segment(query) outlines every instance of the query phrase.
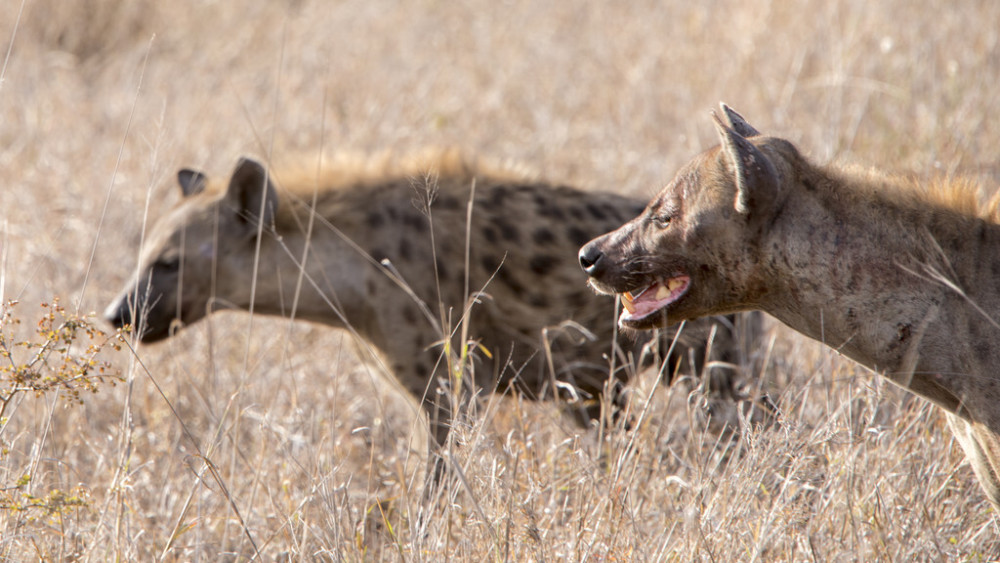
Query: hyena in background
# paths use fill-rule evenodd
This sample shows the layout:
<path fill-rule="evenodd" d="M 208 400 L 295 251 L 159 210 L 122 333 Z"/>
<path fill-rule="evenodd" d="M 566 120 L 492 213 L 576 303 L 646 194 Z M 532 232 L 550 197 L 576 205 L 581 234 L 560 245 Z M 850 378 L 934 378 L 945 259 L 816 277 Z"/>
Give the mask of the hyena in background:
<path fill-rule="evenodd" d="M 334 159 L 324 171 L 276 170 L 272 177 L 261 163 L 243 158 L 228 180 L 214 180 L 197 171 L 181 170 L 177 176 L 184 197 L 152 230 L 141 249 L 139 273 L 108 308 L 105 316 L 114 326 L 135 325 L 143 343 L 167 338 L 178 324 L 192 324 L 219 307 L 249 309 L 254 259 L 259 244 L 259 265 L 254 311 L 272 315 L 287 315 L 301 274 L 302 280 L 294 317 L 354 331 L 380 353 L 381 361 L 427 411 L 431 425 L 431 447 L 445 442 L 454 407 L 438 387 L 449 380 L 442 341 L 449 340 L 452 352 L 463 345 L 459 320 L 466 315 L 475 384 L 486 391 L 516 389 L 533 399 L 551 395 L 555 387 L 572 388 L 579 397 L 599 399 L 609 379 L 626 380 L 651 336 L 616 338 L 613 302 L 591 292 L 575 260 L 578 246 L 641 211 L 644 202 L 619 196 L 549 185 L 510 173 L 452 151 L 438 151 L 409 159 Z M 704 362 L 706 340 L 717 324 L 709 359 L 738 364 L 740 350 L 733 329 L 736 318 L 696 323 L 684 330 L 667 372 L 689 358 Z M 599 401 L 593 401 L 583 414 L 592 417 L 599 411 Z M 555 330 L 567 320 L 586 328 Z M 471 224 L 467 226 L 469 197 L 473 194 Z M 613 373 L 608 357 L 617 360 Z"/>
<path fill-rule="evenodd" d="M 721 146 L 706 151 L 685 166 L 637 218 L 584 246 L 579 259 L 598 291 L 619 296 L 629 304 L 618 321 L 626 328 L 645 329 L 705 316 L 760 309 L 945 409 L 949 423 L 995 509 L 1000 510 L 1000 349 L 1000 233 L 996 197 L 985 209 L 979 205 L 975 187 L 959 181 L 918 184 L 872 173 L 862 174 L 811 164 L 787 140 L 763 136 L 734 111 L 722 105 L 725 122 L 715 116 Z"/>

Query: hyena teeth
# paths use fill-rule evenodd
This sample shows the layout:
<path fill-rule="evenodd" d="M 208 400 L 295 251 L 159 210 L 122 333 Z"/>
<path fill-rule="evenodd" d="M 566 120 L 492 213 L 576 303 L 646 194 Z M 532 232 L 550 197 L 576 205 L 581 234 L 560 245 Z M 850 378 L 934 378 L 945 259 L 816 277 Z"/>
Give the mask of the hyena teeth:
<path fill-rule="evenodd" d="M 666 298 L 670 295 L 673 287 L 669 288 L 665 286 L 661 285 L 660 286 L 655 296 L 655 300 L 662 300 Z"/>
<path fill-rule="evenodd" d="M 652 285 L 647 286 L 637 293 L 629 292 L 630 298 L 634 300 L 638 299 L 647 293 L 652 287 Z"/>
<path fill-rule="evenodd" d="M 633 303 L 632 299 L 629 298 L 630 294 L 631 293 L 627 293 L 623 295 L 622 303 L 624 307 L 630 314 L 634 313 L 636 309 Z"/>
<path fill-rule="evenodd" d="M 678 279 L 671 279 L 668 283 L 668 288 L 670 292 L 672 292 L 683 285 L 682 281 Z"/>

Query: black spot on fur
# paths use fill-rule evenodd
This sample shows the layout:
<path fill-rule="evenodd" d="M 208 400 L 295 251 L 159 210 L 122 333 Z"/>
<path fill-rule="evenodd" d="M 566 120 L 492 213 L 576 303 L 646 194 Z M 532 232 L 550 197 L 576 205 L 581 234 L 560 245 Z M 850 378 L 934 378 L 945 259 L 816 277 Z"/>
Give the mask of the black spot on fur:
<path fill-rule="evenodd" d="M 444 263 L 439 260 L 436 264 L 437 273 L 439 281 L 442 285 L 447 283 L 449 277 L 449 273 Z"/>
<path fill-rule="evenodd" d="M 497 270 L 500 265 L 499 261 L 493 257 L 488 255 L 481 256 L 480 262 L 485 271 L 487 275 L 493 275 Z"/>
<path fill-rule="evenodd" d="M 977 356 L 982 362 L 988 361 L 991 355 L 992 351 L 992 347 L 990 341 L 977 341 L 974 345 L 974 349 Z"/>
<path fill-rule="evenodd" d="M 542 245 L 546 245 L 551 243 L 555 241 L 555 237 L 551 230 L 546 227 L 540 227 L 534 231 L 533 236 L 533 241 L 537 244 Z"/>
<path fill-rule="evenodd" d="M 423 362 L 419 362 L 414 365 L 414 369 L 419 376 L 428 377 L 431 375 L 430 370 L 427 364 Z M 422 343 L 420 343 L 420 347 L 423 348 Z"/>
<path fill-rule="evenodd" d="M 449 195 L 445 195 L 438 199 L 434 206 L 441 210 L 450 211 L 454 211 L 459 209 L 461 204 L 457 198 L 453 196 Z"/>
<path fill-rule="evenodd" d="M 532 257 L 529 262 L 529 267 L 533 273 L 542 276 L 549 274 L 558 264 L 558 262 L 556 258 L 550 255 L 545 255 L 543 254 Z"/>
<path fill-rule="evenodd" d="M 375 230 L 381 228 L 385 221 L 384 217 L 378 212 L 372 210 L 367 216 L 366 221 L 367 225 L 370 229 Z"/>
<path fill-rule="evenodd" d="M 548 306 L 549 302 L 545 295 L 536 293 L 533 293 L 528 296 L 528 301 L 531 306 L 537 308 L 544 308 Z"/>
<path fill-rule="evenodd" d="M 411 307 L 404 307 L 402 313 L 404 321 L 408 324 L 412 325 L 416 324 L 418 319 L 416 311 Z"/>
<path fill-rule="evenodd" d="M 399 255 L 401 260 L 405 261 L 409 261 L 411 258 L 411 248 L 409 239 L 405 237 L 400 239 L 399 250 Z"/>
<path fill-rule="evenodd" d="M 505 219 L 501 218 L 497 218 L 496 225 L 499 230 L 502 237 L 505 241 L 515 243 L 519 242 L 519 233 L 517 228 Z"/>
<path fill-rule="evenodd" d="M 443 240 L 438 240 L 437 251 L 438 256 L 450 256 L 451 252 L 454 247 L 451 242 L 447 239 Z M 464 249 L 464 236 L 462 245 L 463 244 L 462 248 Z"/>
<path fill-rule="evenodd" d="M 498 238 L 496 230 L 491 226 L 485 226 L 482 231 L 483 235 L 487 242 L 494 244 L 497 242 Z"/>
<path fill-rule="evenodd" d="M 417 214 L 409 213 L 404 215 L 402 219 L 403 224 L 409 228 L 416 230 L 421 230 L 425 228 L 427 224 L 423 216 Z"/>
<path fill-rule="evenodd" d="M 567 304 L 574 309 L 578 309 L 584 307 L 591 301 L 592 294 L 579 291 L 577 292 L 570 292 L 566 297 Z"/>
<path fill-rule="evenodd" d="M 570 227 L 567 234 L 572 243 L 577 246 L 582 246 L 591 240 L 592 237 L 585 231 L 579 227 L 573 226 L 575 227 Z"/>
<path fill-rule="evenodd" d="M 538 213 L 543 217 L 556 220 L 564 220 L 566 216 L 562 208 L 547 200 L 535 201 L 538 205 Z"/>
<path fill-rule="evenodd" d="M 504 201 L 508 195 L 510 187 L 505 185 L 500 185 L 494 187 L 491 192 L 490 197 L 490 202 L 492 205 L 497 207 L 502 206 Z"/>
<path fill-rule="evenodd" d="M 501 267 L 497 274 L 497 279 L 512 290 L 515 293 L 520 294 L 524 292 L 524 286 L 515 278 L 513 273 L 510 268 Z"/>
<path fill-rule="evenodd" d="M 898 339 L 900 342 L 904 342 L 910 338 L 911 334 L 911 325 L 903 323 L 898 323 L 897 328 Z"/>
<path fill-rule="evenodd" d="M 607 217 L 606 212 L 598 206 L 592 203 L 588 203 L 586 206 L 587 210 L 595 220 L 604 221 Z"/>

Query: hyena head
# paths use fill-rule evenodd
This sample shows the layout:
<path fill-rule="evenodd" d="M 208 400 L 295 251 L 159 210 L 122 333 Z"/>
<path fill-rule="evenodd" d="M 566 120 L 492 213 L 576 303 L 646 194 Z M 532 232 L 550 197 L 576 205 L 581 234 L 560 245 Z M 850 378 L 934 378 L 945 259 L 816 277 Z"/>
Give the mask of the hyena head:
<path fill-rule="evenodd" d="M 580 264 L 589 275 L 589 284 L 601 293 L 621 296 L 624 307 L 618 322 L 624 328 L 647 329 L 705 316 L 723 314 L 752 309 L 762 290 L 753 275 L 761 235 L 775 211 L 782 175 L 789 172 L 782 155 L 794 148 L 785 141 L 763 137 L 737 113 L 723 104 L 722 109 L 726 122 L 714 116 L 722 145 L 703 153 L 686 165 L 637 217 L 621 227 L 586 244 L 579 252 Z"/>
<path fill-rule="evenodd" d="M 217 308 L 247 308 L 250 303 L 255 247 L 261 221 L 265 227 L 271 222 L 276 202 L 276 193 L 263 166 L 254 160 L 242 159 L 237 165 L 227 187 L 213 185 L 203 173 L 186 169 L 180 171 L 177 178 L 184 198 L 151 230 L 141 249 L 139 266 L 135 276 L 105 312 L 106 319 L 115 326 L 133 325 L 144 342 L 153 342 L 168 337 L 175 322 L 191 324 Z"/>

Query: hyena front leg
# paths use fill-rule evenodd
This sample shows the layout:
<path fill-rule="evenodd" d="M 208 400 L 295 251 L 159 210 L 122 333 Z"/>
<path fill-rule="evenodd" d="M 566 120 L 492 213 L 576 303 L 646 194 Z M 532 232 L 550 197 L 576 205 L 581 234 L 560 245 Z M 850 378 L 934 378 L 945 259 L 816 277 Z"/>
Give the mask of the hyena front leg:
<path fill-rule="evenodd" d="M 970 422 L 948 411 L 946 418 L 956 438 L 966 455 L 977 477 L 996 511 L 1000 513 L 1000 505 L 995 499 L 1000 498 L 1000 478 L 997 473 L 1000 468 L 1000 439 L 983 424 L 976 422 Z"/>
<path fill-rule="evenodd" d="M 422 405 L 427 415 L 429 424 L 427 460 L 427 484 L 437 484 L 441 482 L 446 468 L 445 451 L 448 445 L 447 440 L 452 428 L 454 399 L 451 395 L 450 385 L 442 384 L 432 380 L 430 388 L 427 389 Z"/>
<path fill-rule="evenodd" d="M 406 390 L 417 399 L 427 417 L 428 429 L 426 442 L 427 466 L 427 484 L 437 484 L 443 476 L 445 465 L 443 461 L 444 450 L 447 446 L 456 412 L 461 412 L 463 407 L 467 402 L 466 393 L 455 396 L 452 391 L 450 371 L 450 364 L 443 356 L 441 346 L 423 344 L 419 347 L 415 345 L 409 348 L 401 345 L 394 350 L 399 356 L 399 361 L 393 361 L 393 371 L 395 376 Z"/>

